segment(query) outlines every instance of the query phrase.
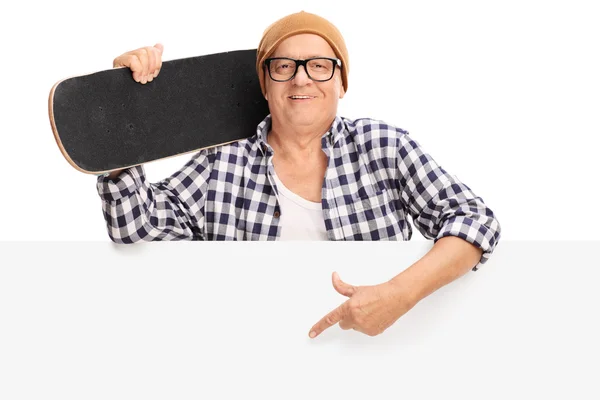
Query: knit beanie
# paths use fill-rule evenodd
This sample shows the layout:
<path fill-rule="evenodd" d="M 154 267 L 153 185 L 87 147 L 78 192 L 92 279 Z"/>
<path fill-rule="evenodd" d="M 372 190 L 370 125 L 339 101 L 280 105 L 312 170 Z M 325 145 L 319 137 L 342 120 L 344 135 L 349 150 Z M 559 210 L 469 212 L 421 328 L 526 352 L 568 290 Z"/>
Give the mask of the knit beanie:
<path fill-rule="evenodd" d="M 330 22 L 322 17 L 314 14 L 302 11 L 284 17 L 271 24 L 265 31 L 257 49 L 257 56 L 256 67 L 263 95 L 266 92 L 264 79 L 263 66 L 265 59 L 269 57 L 273 53 L 280 42 L 289 37 L 297 34 L 308 33 L 319 35 L 329 43 L 336 55 L 342 62 L 341 73 L 344 90 L 347 91 L 348 85 L 349 62 L 347 49 L 340 31 Z"/>

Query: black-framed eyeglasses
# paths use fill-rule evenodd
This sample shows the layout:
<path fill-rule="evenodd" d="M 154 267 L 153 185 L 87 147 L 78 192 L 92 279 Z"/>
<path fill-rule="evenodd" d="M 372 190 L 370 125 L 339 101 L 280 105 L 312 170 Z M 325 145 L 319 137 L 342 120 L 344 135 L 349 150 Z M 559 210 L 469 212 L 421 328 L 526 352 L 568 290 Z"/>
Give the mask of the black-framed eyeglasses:
<path fill-rule="evenodd" d="M 267 58 L 264 63 L 271 79 L 278 82 L 283 82 L 288 81 L 294 78 L 300 65 L 303 66 L 308 77 L 313 81 L 322 82 L 330 80 L 334 74 L 336 65 L 341 68 L 342 64 L 340 59 L 327 57 L 316 57 L 303 60 L 298 60 L 285 57 L 275 57 L 271 58 Z"/>

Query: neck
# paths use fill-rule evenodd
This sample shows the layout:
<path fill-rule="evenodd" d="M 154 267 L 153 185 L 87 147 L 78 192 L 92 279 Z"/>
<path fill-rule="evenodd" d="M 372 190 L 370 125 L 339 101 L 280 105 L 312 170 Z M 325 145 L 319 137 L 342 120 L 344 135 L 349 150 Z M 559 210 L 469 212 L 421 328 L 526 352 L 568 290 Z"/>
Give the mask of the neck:
<path fill-rule="evenodd" d="M 315 154 L 321 153 L 321 138 L 331 126 L 333 119 L 322 123 L 306 126 L 292 126 L 288 124 L 284 124 L 272 117 L 271 129 L 267 136 L 267 141 L 281 157 L 289 158 L 293 159 L 299 157 L 303 158 Z"/>

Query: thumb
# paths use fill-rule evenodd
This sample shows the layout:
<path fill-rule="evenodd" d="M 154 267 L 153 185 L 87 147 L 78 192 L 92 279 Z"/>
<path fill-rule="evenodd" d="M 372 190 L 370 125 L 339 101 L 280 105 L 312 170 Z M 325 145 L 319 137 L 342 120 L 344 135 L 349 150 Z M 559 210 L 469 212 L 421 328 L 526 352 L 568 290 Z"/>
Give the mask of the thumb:
<path fill-rule="evenodd" d="M 332 273 L 332 281 L 333 285 L 337 292 L 347 297 L 351 297 L 356 292 L 357 288 L 342 281 L 337 272 Z"/>
<path fill-rule="evenodd" d="M 161 43 L 158 43 L 153 46 L 159 50 L 162 55 L 164 48 L 164 47 Z"/>

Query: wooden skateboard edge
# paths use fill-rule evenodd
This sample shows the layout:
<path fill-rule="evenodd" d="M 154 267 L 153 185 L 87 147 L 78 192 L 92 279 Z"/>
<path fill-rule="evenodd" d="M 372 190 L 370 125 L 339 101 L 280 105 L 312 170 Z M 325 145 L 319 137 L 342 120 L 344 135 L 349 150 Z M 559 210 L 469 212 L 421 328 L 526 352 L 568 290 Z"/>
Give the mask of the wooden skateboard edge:
<path fill-rule="evenodd" d="M 49 93 L 48 102 L 48 114 L 50 123 L 54 138 L 63 156 L 70 165 L 77 170 L 83 173 L 95 175 L 108 173 L 115 170 L 93 171 L 89 171 L 83 168 L 73 160 L 63 145 L 55 123 L 53 102 L 56 89 L 62 82 L 73 78 L 84 77 L 99 72 L 98 70 L 93 72 L 84 73 L 76 75 L 72 75 L 59 80 L 53 85 Z M 121 168 L 116 169 L 126 169 L 140 164 L 135 165 Z M 112 69 L 124 68 L 126 67 L 116 67 Z M 106 70 L 102 70 L 101 72 Z"/>
<path fill-rule="evenodd" d="M 54 138 L 63 156 L 67 161 L 70 165 L 79 171 L 84 173 L 91 174 L 96 173 L 94 172 L 85 170 L 75 163 L 68 153 L 63 145 L 56 127 L 54 116 L 53 106 L 54 94 L 57 87 L 63 82 L 73 77 L 67 77 L 56 82 L 52 87 L 49 94 L 48 103 L 48 112 L 50 123 Z"/>

